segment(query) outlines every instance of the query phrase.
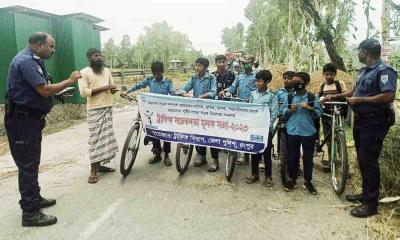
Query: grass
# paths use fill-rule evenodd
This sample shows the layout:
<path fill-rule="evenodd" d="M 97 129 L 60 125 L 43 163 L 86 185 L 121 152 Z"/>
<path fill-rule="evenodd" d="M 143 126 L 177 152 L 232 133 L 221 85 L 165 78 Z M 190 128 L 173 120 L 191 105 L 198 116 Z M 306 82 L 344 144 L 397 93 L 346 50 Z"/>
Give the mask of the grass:
<path fill-rule="evenodd" d="M 43 134 L 46 135 L 61 131 L 67 128 L 85 121 L 86 117 L 86 106 L 78 104 L 66 104 L 62 105 L 55 105 L 51 112 L 47 115 L 46 120 L 46 126 L 44 130 L 43 129 Z M 0 155 L 4 154 L 9 151 L 9 148 L 5 129 L 4 124 L 4 108 L 0 107 Z"/>
<path fill-rule="evenodd" d="M 400 195 L 400 162 L 398 158 L 400 154 L 400 140 L 398 137 L 400 133 L 400 125 L 392 127 L 385 140 L 384 146 L 380 157 L 381 177 L 381 191 L 380 196 L 381 198 Z M 395 239 L 400 238 L 400 202 L 396 202 L 392 203 L 380 204 L 380 214 L 375 217 L 369 219 L 367 226 L 368 232 L 372 237 L 372 239 Z M 362 191 L 361 179 L 355 149 L 352 130 L 349 126 L 345 131 L 348 148 L 349 161 L 351 177 L 346 185 L 350 192 L 359 193 Z"/>

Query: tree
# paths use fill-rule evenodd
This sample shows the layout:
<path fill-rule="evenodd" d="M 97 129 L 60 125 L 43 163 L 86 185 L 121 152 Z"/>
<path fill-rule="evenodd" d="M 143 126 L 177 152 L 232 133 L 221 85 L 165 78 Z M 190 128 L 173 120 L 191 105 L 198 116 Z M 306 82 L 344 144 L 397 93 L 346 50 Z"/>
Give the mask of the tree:
<path fill-rule="evenodd" d="M 288 65 L 292 69 L 307 69 L 311 71 L 317 70 L 322 64 L 327 54 L 332 62 L 338 66 L 342 71 L 346 69 L 341 55 L 343 55 L 346 49 L 345 40 L 345 35 L 352 25 L 354 12 L 354 1 L 350 0 L 250 0 L 245 10 L 245 16 L 251 23 L 247 31 L 246 38 L 246 51 L 257 56 L 264 63 L 283 63 Z M 323 51 L 324 44 L 326 51 Z"/>
<path fill-rule="evenodd" d="M 282 4 L 282 1 L 274 0 L 251 0 L 245 10 L 245 16 L 252 23 L 247 31 L 246 42 L 246 51 L 251 54 L 255 55 L 262 63 L 269 62 L 275 63 L 278 62 L 285 62 L 289 52 L 288 49 L 288 40 L 287 36 L 288 22 L 286 14 L 281 14 L 287 12 L 288 5 Z"/>
<path fill-rule="evenodd" d="M 394 31 L 397 37 L 398 36 L 400 35 L 400 3 L 398 4 L 397 4 L 392 0 L 387 0 L 389 3 L 392 9 L 393 13 L 393 15 L 391 23 L 391 27 Z"/>
<path fill-rule="evenodd" d="M 125 34 L 122 39 L 120 45 L 120 53 L 118 59 L 118 61 L 119 65 L 124 67 L 128 68 L 132 67 L 132 56 L 133 50 L 132 52 L 132 47 L 129 36 Z"/>
<path fill-rule="evenodd" d="M 245 41 L 244 34 L 244 27 L 242 23 L 237 23 L 236 25 L 230 28 L 228 27 L 224 28 L 222 32 L 222 43 L 228 51 L 229 50 L 233 51 L 238 50 L 242 50 Z"/>
<path fill-rule="evenodd" d="M 113 38 L 109 38 L 105 44 L 104 45 L 102 51 L 103 57 L 104 55 L 106 65 L 111 66 L 109 67 L 114 68 L 116 65 L 118 60 L 119 48 L 115 43 Z"/>
<path fill-rule="evenodd" d="M 363 4 L 364 9 L 364 13 L 366 17 L 367 23 L 367 31 L 366 38 L 369 38 L 370 36 L 370 32 L 376 28 L 373 25 L 373 24 L 370 19 L 370 12 L 375 10 L 376 9 L 371 6 L 371 0 L 363 0 L 362 4 Z"/>
<path fill-rule="evenodd" d="M 354 7 L 354 2 L 345 0 L 341 1 L 333 1 L 329 0 L 323 1 L 299 0 L 308 15 L 312 18 L 317 31 L 316 38 L 323 41 L 332 63 L 336 65 L 340 70 L 347 71 L 343 60 L 339 53 L 340 43 L 344 48 L 344 35 L 353 19 Z M 326 9 L 326 14 L 322 18 L 317 9 L 316 2 L 320 4 L 324 4 Z M 334 22 L 336 22 L 336 26 L 332 26 Z"/>
<path fill-rule="evenodd" d="M 194 59 L 201 55 L 201 52 L 196 50 L 193 46 L 187 35 L 176 31 L 164 21 L 164 22 L 155 23 L 144 28 L 144 32 L 140 35 L 137 41 L 134 45 L 131 44 L 129 36 L 125 34 L 120 44 L 118 58 L 118 66 L 123 67 L 145 69 L 149 68 L 153 61 L 162 61 L 166 67 L 171 59 L 178 59 L 182 61 L 192 63 Z"/>

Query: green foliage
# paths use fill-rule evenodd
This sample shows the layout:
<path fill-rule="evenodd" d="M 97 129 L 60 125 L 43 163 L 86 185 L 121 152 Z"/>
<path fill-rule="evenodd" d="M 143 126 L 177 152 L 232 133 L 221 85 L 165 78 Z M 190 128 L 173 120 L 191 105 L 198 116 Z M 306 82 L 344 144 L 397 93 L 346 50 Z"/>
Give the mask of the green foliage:
<path fill-rule="evenodd" d="M 392 53 L 390 57 L 390 65 L 394 67 L 395 69 L 400 70 L 400 50 L 399 45 L 397 45 L 397 49 L 393 52 Z"/>
<path fill-rule="evenodd" d="M 334 50 L 338 57 L 343 54 L 346 49 L 345 42 L 345 35 L 349 30 L 354 20 L 354 1 L 344 0 L 317 0 L 313 1 L 305 0 L 250 0 L 245 10 L 245 16 L 252 23 L 248 29 L 246 39 L 246 51 L 255 55 L 265 63 L 282 63 L 291 65 L 290 62 L 294 62 L 294 68 L 312 71 L 319 69 L 325 62 L 326 51 L 321 51 L 322 42 L 329 38 L 332 39 L 331 45 L 326 46 L 327 52 Z"/>
<path fill-rule="evenodd" d="M 400 125 L 396 125 L 391 128 L 388 134 L 385 139 L 384 146 L 382 151 L 380 160 L 381 166 L 381 180 L 382 190 L 385 195 L 389 195 L 394 196 L 400 194 L 400 162 L 399 158 L 400 154 L 400 138 L 398 137 L 400 133 Z"/>
<path fill-rule="evenodd" d="M 400 36 L 400 5 L 399 1 L 388 0 L 389 3 L 391 7 L 391 16 L 392 20 L 390 24 L 391 29 L 395 31 L 394 32 L 396 36 Z"/>
<path fill-rule="evenodd" d="M 242 23 L 238 23 L 234 26 L 230 28 L 226 27 L 222 32 L 222 42 L 226 49 L 231 51 L 242 50 L 245 41 L 244 34 L 244 27 Z"/>
<path fill-rule="evenodd" d="M 149 68 L 153 61 L 162 61 L 167 68 L 170 60 L 177 59 L 192 65 L 197 57 L 202 55 L 201 51 L 196 50 L 193 46 L 187 35 L 174 30 L 174 29 L 165 22 L 158 22 L 144 28 L 144 33 L 140 35 L 136 43 L 137 44 L 132 44 L 128 35 L 124 35 L 123 39 L 119 45 L 115 44 L 113 39 L 111 38 L 103 45 L 103 52 L 107 65 L 113 68 L 137 68 L 142 69 Z"/>
<path fill-rule="evenodd" d="M 114 39 L 111 38 L 107 40 L 107 41 L 104 45 L 102 51 L 103 56 L 105 56 L 105 60 L 108 67 L 109 65 L 111 68 L 115 68 L 116 64 L 117 65 L 119 53 L 119 47 L 115 44 Z"/>

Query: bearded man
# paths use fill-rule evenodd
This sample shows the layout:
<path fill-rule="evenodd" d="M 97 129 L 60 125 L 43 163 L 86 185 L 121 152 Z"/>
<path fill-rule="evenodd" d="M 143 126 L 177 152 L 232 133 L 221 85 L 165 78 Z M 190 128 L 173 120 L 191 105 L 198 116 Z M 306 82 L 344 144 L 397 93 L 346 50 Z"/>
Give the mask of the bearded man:
<path fill-rule="evenodd" d="M 81 70 L 82 77 L 79 81 L 79 87 L 81 96 L 87 98 L 87 119 L 89 130 L 89 157 L 91 165 L 90 175 L 87 182 L 93 184 L 98 181 L 98 172 L 114 172 L 115 169 L 104 166 L 106 164 L 116 157 L 118 150 L 117 143 L 114 134 L 112 119 L 112 108 L 113 102 L 112 95 L 117 91 L 110 70 L 104 66 L 104 62 L 100 50 L 91 47 L 87 52 L 87 56 L 90 66 Z"/>

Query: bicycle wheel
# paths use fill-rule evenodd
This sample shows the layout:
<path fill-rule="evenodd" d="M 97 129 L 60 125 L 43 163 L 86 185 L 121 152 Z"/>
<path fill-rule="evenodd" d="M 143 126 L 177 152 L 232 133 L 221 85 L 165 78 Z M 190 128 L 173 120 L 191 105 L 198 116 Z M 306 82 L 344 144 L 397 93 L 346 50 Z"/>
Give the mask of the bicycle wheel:
<path fill-rule="evenodd" d="M 334 152 L 332 157 L 331 166 L 331 174 L 332 185 L 334 190 L 338 195 L 342 194 L 345 188 L 346 183 L 348 174 L 348 159 L 346 142 L 344 132 L 340 130 L 336 132 L 335 140 L 334 145 Z"/>
<path fill-rule="evenodd" d="M 282 129 L 281 133 L 280 134 L 279 154 L 278 155 L 280 167 L 281 180 L 283 185 L 285 185 L 287 184 L 289 180 L 288 165 L 288 153 L 287 144 L 288 146 L 287 140 L 287 136 L 286 129 Z"/>
<path fill-rule="evenodd" d="M 233 175 L 235 167 L 238 154 L 237 152 L 232 151 L 228 151 L 226 163 L 225 168 L 225 173 L 226 179 L 229 183 Z"/>
<path fill-rule="evenodd" d="M 126 138 L 122 152 L 121 157 L 120 167 L 120 171 L 123 176 L 128 176 L 131 171 L 133 165 L 135 161 L 138 151 L 140 143 L 141 131 L 141 127 L 139 122 L 135 122 L 131 128 Z"/>
<path fill-rule="evenodd" d="M 193 145 L 181 144 L 180 142 L 177 146 L 176 151 L 176 166 L 177 170 L 180 174 L 184 174 L 187 170 L 193 153 Z"/>

